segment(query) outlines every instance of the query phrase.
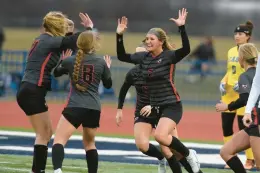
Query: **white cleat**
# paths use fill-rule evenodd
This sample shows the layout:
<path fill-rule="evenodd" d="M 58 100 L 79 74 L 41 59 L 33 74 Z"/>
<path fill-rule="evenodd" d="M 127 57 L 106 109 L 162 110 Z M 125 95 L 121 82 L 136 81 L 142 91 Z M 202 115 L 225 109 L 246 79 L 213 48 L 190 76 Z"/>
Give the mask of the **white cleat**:
<path fill-rule="evenodd" d="M 191 167 L 193 172 L 196 173 L 198 173 L 200 170 L 200 165 L 199 161 L 197 157 L 197 154 L 195 150 L 190 149 L 189 152 L 189 154 L 186 158 Z"/>
<path fill-rule="evenodd" d="M 158 165 L 158 173 L 166 173 L 166 164 L 167 162 L 165 158 L 161 159 L 163 160 L 159 160 Z"/>
<path fill-rule="evenodd" d="M 54 173 L 62 173 L 62 171 L 60 168 L 56 170 L 54 170 Z"/>

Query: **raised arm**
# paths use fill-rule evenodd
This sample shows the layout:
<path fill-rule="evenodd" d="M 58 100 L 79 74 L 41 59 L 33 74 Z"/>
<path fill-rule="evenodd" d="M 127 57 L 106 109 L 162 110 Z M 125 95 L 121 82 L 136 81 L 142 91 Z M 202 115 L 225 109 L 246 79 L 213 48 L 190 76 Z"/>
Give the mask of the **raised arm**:
<path fill-rule="evenodd" d="M 117 58 L 121 61 L 134 64 L 140 64 L 143 57 L 145 53 L 144 52 L 140 52 L 132 54 L 130 54 L 126 53 L 123 41 L 123 33 L 127 27 L 127 21 L 128 21 L 126 17 L 122 17 L 120 21 L 120 19 L 118 19 L 118 23 L 116 36 L 116 40 Z"/>
<path fill-rule="evenodd" d="M 183 25 L 179 27 L 179 31 L 181 35 L 182 42 L 182 46 L 181 48 L 176 50 L 175 52 L 175 56 L 173 60 L 172 58 L 172 62 L 175 64 L 177 63 L 187 56 L 190 52 L 190 45 L 188 37 L 185 29 L 185 25 Z"/>
<path fill-rule="evenodd" d="M 68 35 L 64 37 L 63 37 L 60 48 L 63 50 L 66 49 L 72 49 L 78 46 L 76 45 L 77 39 L 81 32 L 78 32 L 72 35 Z M 89 16 L 87 15 L 89 14 L 79 13 L 79 17 L 81 18 L 81 23 L 86 29 L 87 30 L 92 30 L 93 28 L 93 23 Z"/>
<path fill-rule="evenodd" d="M 68 49 L 68 50 L 62 52 L 62 56 L 61 59 L 55 68 L 53 72 L 54 77 L 59 77 L 65 74 L 68 74 L 69 72 L 68 68 L 66 68 L 66 64 L 69 62 L 66 62 L 70 60 L 66 59 L 72 55 L 72 50 Z"/>
<path fill-rule="evenodd" d="M 173 64 L 175 64 L 182 60 L 185 57 L 190 53 L 190 45 L 188 37 L 186 32 L 185 25 L 186 20 L 187 16 L 188 13 L 186 9 L 183 8 L 182 10 L 179 10 L 179 15 L 178 19 L 171 18 L 170 20 L 175 22 L 176 24 L 179 28 L 179 33 L 181 34 L 182 44 L 182 48 L 179 49 L 175 51 L 169 51 L 170 55 L 167 56 L 171 58 L 172 65 Z"/>
<path fill-rule="evenodd" d="M 105 60 L 104 66 L 104 70 L 102 76 L 102 78 L 103 86 L 108 89 L 112 87 L 112 80 L 111 75 L 110 68 L 112 61 L 111 62 L 111 57 L 107 55 L 104 56 L 104 60 L 103 63 Z"/>

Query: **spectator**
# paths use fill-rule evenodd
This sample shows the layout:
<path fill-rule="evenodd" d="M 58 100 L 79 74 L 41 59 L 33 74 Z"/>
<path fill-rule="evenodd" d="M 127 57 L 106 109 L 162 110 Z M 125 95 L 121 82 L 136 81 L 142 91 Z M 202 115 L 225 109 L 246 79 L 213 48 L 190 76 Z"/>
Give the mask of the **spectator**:
<path fill-rule="evenodd" d="M 203 79 L 205 78 L 206 74 L 207 73 L 208 73 L 210 69 L 210 65 L 216 63 L 215 50 L 214 51 L 213 41 L 212 37 L 208 36 L 207 36 L 201 44 L 197 46 L 189 56 L 189 59 L 194 58 L 194 63 L 193 63 L 189 72 L 189 74 L 200 74 L 200 78 Z M 189 82 L 195 82 L 194 77 L 190 76 L 189 77 Z"/>

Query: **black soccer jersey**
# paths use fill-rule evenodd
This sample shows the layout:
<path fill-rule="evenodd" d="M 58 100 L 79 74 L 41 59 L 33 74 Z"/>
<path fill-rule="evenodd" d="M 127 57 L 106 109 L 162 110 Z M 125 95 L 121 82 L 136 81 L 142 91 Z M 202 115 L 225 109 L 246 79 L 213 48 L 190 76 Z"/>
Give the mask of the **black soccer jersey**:
<path fill-rule="evenodd" d="M 152 106 L 158 106 L 170 104 L 175 103 L 180 101 L 180 97 L 178 93 L 174 84 L 174 78 L 175 74 L 176 64 L 190 53 L 190 46 L 188 37 L 185 30 L 185 26 L 180 26 L 179 30 L 181 34 L 183 47 L 175 51 L 173 50 L 164 50 L 161 54 L 154 58 L 151 53 L 147 52 L 140 52 L 132 54 L 126 54 L 123 44 L 123 36 L 117 34 L 117 49 L 118 59 L 122 61 L 141 65 L 141 70 L 144 78 L 149 90 L 150 96 L 150 101 Z"/>
<path fill-rule="evenodd" d="M 22 81 L 26 81 L 46 88 L 49 89 L 51 88 L 51 73 L 53 69 L 57 64 L 60 58 L 60 53 L 61 55 L 62 50 L 68 49 L 72 49 L 76 47 L 76 42 L 78 37 L 80 33 L 77 33 L 73 35 L 69 36 L 62 37 L 60 36 L 52 36 L 46 33 L 45 33 L 40 35 L 40 36 L 36 38 L 28 54 L 25 70 L 25 72 Z"/>
<path fill-rule="evenodd" d="M 143 79 L 142 73 L 139 65 L 137 65 L 131 69 L 127 74 L 123 85 L 122 86 L 120 90 L 118 102 L 118 109 L 122 109 L 126 94 L 128 90 L 131 86 L 134 86 L 136 90 L 137 98 L 136 103 L 135 116 L 140 116 L 140 112 L 143 107 L 149 105 L 150 105 L 150 99 L 148 89 L 146 85 L 146 83 Z"/>

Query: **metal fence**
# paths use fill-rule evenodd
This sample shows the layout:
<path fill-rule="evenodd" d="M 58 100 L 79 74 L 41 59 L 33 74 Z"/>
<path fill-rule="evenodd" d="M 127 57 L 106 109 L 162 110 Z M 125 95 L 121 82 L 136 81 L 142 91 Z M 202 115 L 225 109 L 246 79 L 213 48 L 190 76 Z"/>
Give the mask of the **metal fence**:
<path fill-rule="evenodd" d="M 220 95 L 218 89 L 219 83 L 224 74 L 226 67 L 225 62 L 221 61 L 211 67 L 211 69 L 208 73 L 204 80 L 200 80 L 199 74 L 195 72 L 189 74 L 190 67 L 192 62 L 186 61 L 184 60 L 178 64 L 176 70 L 175 81 L 178 92 L 179 92 L 183 102 L 186 104 L 196 106 L 202 106 L 206 107 L 210 105 L 214 105 L 220 98 Z M 3 51 L 2 56 L 0 63 L 0 69 L 2 74 L 22 75 L 25 68 L 26 61 L 27 51 Z M 124 81 L 125 76 L 128 71 L 133 65 L 118 61 L 116 57 L 112 57 L 112 61 L 113 61 L 111 69 L 113 82 L 113 86 L 114 96 L 110 97 L 110 101 L 116 101 L 119 93 L 120 88 Z M 64 92 L 65 85 L 67 81 L 68 84 L 68 76 L 64 76 L 59 78 L 53 83 L 58 89 L 57 91 L 53 91 L 48 94 L 50 100 L 62 100 L 66 99 L 67 93 L 66 89 Z M 133 88 L 131 88 L 129 94 L 129 101 L 135 101 L 135 92 Z M 191 80 L 197 79 L 199 80 L 196 82 Z M 13 95 L 15 92 L 15 87 L 13 90 Z"/>

